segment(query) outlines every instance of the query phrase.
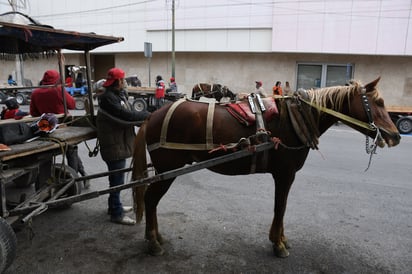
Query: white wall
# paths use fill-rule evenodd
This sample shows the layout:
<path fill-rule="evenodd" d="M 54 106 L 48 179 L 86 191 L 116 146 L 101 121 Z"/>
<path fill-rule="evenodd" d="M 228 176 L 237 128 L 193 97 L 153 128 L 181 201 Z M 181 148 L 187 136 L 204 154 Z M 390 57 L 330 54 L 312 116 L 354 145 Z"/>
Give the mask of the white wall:
<path fill-rule="evenodd" d="M 256 0 L 176 0 L 176 51 L 185 52 L 201 51 L 212 52 L 282 52 L 358 54 L 395 55 L 412 55 L 412 22 L 411 18 L 412 0 L 300 0 L 278 1 Z M 124 0 L 96 0 L 92 1 L 76 0 L 26 0 L 27 6 L 20 9 L 42 22 L 63 29 L 125 37 L 125 42 L 100 48 L 95 52 L 142 52 L 144 42 L 153 42 L 153 51 L 171 51 L 171 0 L 144 1 Z M 1 0 L 0 11 L 10 11 L 5 0 Z"/>
<path fill-rule="evenodd" d="M 350 54 L 402 55 L 412 55 L 412 23 L 411 16 L 412 0 L 372 0 L 332 1 L 324 0 L 322 1 L 282 1 L 274 5 L 273 36 L 273 51 L 296 52 L 337 53 Z"/>

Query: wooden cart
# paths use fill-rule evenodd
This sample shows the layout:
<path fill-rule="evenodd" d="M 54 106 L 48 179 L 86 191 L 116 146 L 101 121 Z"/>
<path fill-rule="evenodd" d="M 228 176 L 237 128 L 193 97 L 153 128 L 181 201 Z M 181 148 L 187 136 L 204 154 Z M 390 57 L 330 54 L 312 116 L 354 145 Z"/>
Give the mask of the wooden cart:
<path fill-rule="evenodd" d="M 129 96 L 132 96 L 134 99 L 132 104 L 135 110 L 140 111 L 146 111 L 153 112 L 159 107 L 168 102 L 172 102 L 184 97 L 184 94 L 177 92 L 173 92 L 165 93 L 165 97 L 158 107 L 157 102 L 155 96 L 156 88 L 152 87 L 129 87 L 127 88 Z"/>
<path fill-rule="evenodd" d="M 45 203 L 66 197 L 79 195 L 81 190 L 78 182 L 73 179 L 77 177 L 76 172 L 65 164 L 63 160 L 68 145 L 74 145 L 86 140 L 96 138 L 96 133 L 94 127 L 95 120 L 92 94 L 88 93 L 88 114 L 84 116 L 84 123 L 66 123 L 49 135 L 27 143 L 9 145 L 12 150 L 0 152 L 0 274 L 13 262 L 16 252 L 16 237 L 11 226 L 18 221 L 28 221 L 34 216 L 45 210 Z M 64 68 L 62 50 L 65 49 L 83 52 L 87 70 L 86 76 L 88 90 L 92 90 L 91 79 L 90 51 L 98 47 L 123 41 L 123 38 L 71 31 L 57 30 L 47 26 L 38 25 L 28 16 L 16 12 L 14 16 L 21 16 L 19 23 L 27 21 L 32 23 L 24 25 L 3 21 L 10 17 L 0 15 L 0 52 L 3 56 L 12 55 L 20 55 L 20 60 L 31 57 L 35 59 L 40 55 L 57 56 L 61 78 L 61 84 L 65 82 L 63 76 Z M 35 189 L 32 193 L 20 192 L 12 197 L 10 189 L 14 186 L 31 186 Z M 21 120 L 20 121 L 8 120 L 0 123 L 21 122 L 32 123 L 36 118 Z M 59 122 L 69 121 L 65 114 L 61 116 Z M 56 158 L 60 154 L 62 162 L 56 164 Z M 69 206 L 72 202 L 66 202 L 59 206 Z M 65 113 L 68 113 L 65 101 Z M 60 90 L 64 93 L 64 85 Z"/>

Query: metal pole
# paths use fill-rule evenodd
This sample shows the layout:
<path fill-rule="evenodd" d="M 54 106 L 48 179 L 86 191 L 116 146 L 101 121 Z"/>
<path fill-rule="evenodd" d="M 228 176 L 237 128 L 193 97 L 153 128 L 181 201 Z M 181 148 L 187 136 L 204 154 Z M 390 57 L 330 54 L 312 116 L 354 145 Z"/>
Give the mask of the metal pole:
<path fill-rule="evenodd" d="M 84 59 L 86 66 L 86 74 L 87 82 L 88 92 L 87 96 L 89 105 L 89 115 L 90 115 L 92 119 L 92 123 L 95 124 L 95 119 L 96 119 L 94 111 L 93 94 L 92 95 L 93 90 L 92 90 L 91 65 L 90 53 L 89 51 L 85 51 L 84 54 Z"/>
<path fill-rule="evenodd" d="M 149 56 L 148 60 L 149 66 L 149 87 L 151 87 L 151 59 Z"/>
<path fill-rule="evenodd" d="M 172 77 L 175 77 L 175 0 L 172 0 Z"/>
<path fill-rule="evenodd" d="M 167 179 L 174 178 L 178 176 L 199 170 L 204 168 L 208 168 L 214 166 L 245 157 L 255 155 L 253 154 L 269 150 L 274 149 L 274 142 L 266 142 L 261 144 L 256 145 L 253 150 L 249 149 L 244 149 L 221 156 L 179 168 L 161 173 L 150 177 L 140 179 L 121 185 L 104 189 L 59 199 L 52 201 L 47 201 L 43 203 L 50 208 L 69 203 L 74 203 L 98 197 L 102 195 L 126 189 L 160 182 Z M 15 216 L 21 214 L 29 213 L 39 207 L 38 205 L 21 208 L 16 208 L 9 211 L 9 216 Z M 96 176 L 91 175 L 86 177 L 79 178 L 74 180 L 82 180 L 85 178 L 91 178 Z M 111 171 L 114 172 L 119 172 L 124 170 Z M 105 175 L 109 173 L 107 172 L 102 174 Z"/>
<path fill-rule="evenodd" d="M 66 99 L 65 92 L 65 81 L 63 73 L 64 66 L 63 61 L 63 56 L 61 52 L 61 49 L 59 49 L 58 52 L 58 62 L 60 77 L 61 91 L 63 100 L 64 110 L 64 118 L 66 118 L 68 111 Z"/>

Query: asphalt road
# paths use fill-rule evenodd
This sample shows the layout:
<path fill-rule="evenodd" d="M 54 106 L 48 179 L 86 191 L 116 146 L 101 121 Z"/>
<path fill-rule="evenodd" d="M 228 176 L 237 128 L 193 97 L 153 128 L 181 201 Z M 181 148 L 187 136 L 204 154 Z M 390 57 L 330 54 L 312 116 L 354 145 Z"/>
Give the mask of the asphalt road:
<path fill-rule="evenodd" d="M 320 151 L 311 151 L 303 169 L 298 173 L 290 194 L 285 220 L 285 232 L 291 242 L 290 256 L 284 260 L 273 256 L 268 234 L 273 215 L 274 185 L 270 175 L 224 176 L 204 170 L 184 175 L 177 179 L 158 207 L 159 227 L 167 241 L 165 245 L 166 254 L 160 257 L 153 257 L 147 254 L 144 238 L 144 223 L 134 226 L 122 226 L 110 223 L 106 212 L 107 195 L 75 204 L 68 210 L 50 210 L 34 219 L 31 228 L 25 228 L 17 232 L 18 242 L 18 252 L 16 260 L 6 273 L 375 273 L 412 273 L 412 211 L 411 158 L 412 136 L 403 136 L 399 147 L 378 149 L 367 172 L 364 171 L 368 164 L 369 157 L 365 152 L 365 140 L 362 135 L 344 126 L 333 126 L 320 140 Z M 100 156 L 89 158 L 84 145 L 80 145 L 82 157 L 89 173 L 97 173 L 107 170 Z M 91 181 L 91 190 L 107 188 L 108 183 L 106 177 Z M 131 204 L 131 190 L 122 191 L 122 198 L 125 204 Z M 94 146 L 94 141 L 88 141 L 89 146 Z"/>

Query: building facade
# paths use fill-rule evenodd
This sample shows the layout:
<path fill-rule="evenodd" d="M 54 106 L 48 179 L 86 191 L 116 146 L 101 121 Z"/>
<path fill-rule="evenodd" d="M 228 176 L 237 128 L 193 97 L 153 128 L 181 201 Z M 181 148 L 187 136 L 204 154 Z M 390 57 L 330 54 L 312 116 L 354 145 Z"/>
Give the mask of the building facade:
<path fill-rule="evenodd" d="M 125 42 L 103 47 L 92 51 L 93 76 L 96 80 L 104 77 L 108 68 L 115 66 L 123 68 L 128 75 L 137 75 L 145 86 L 153 85 L 156 75 L 161 75 L 167 80 L 174 73 L 180 90 L 188 94 L 196 83 L 203 82 L 224 84 L 236 92 L 249 92 L 254 90 L 256 80 L 262 81 L 265 89 L 270 90 L 276 81 L 290 81 L 292 89 L 330 86 L 344 84 L 351 79 L 356 79 L 366 84 L 380 76 L 381 80 L 379 86 L 387 105 L 412 105 L 412 0 L 301 0 L 279 1 L 255 0 L 155 0 L 149 1 L 117 0 L 86 1 L 74 0 L 31 0 L 19 2 L 18 10 L 45 24 L 61 29 L 125 37 Z M 24 65 L 24 78 L 31 79 L 34 83 L 40 79 L 44 70 L 57 65 L 54 59 L 50 58 L 39 60 L 25 60 Z M 84 65 L 81 55 L 71 52 L 64 52 L 66 65 Z M 15 61 L 2 61 L 1 75 L 2 79 L 15 70 Z M 152 43 L 152 55 L 150 59 L 144 56 L 144 42 Z M 0 13 L 10 11 L 10 6 L 1 4 Z M 173 59 L 173 38 L 175 55 Z"/>

